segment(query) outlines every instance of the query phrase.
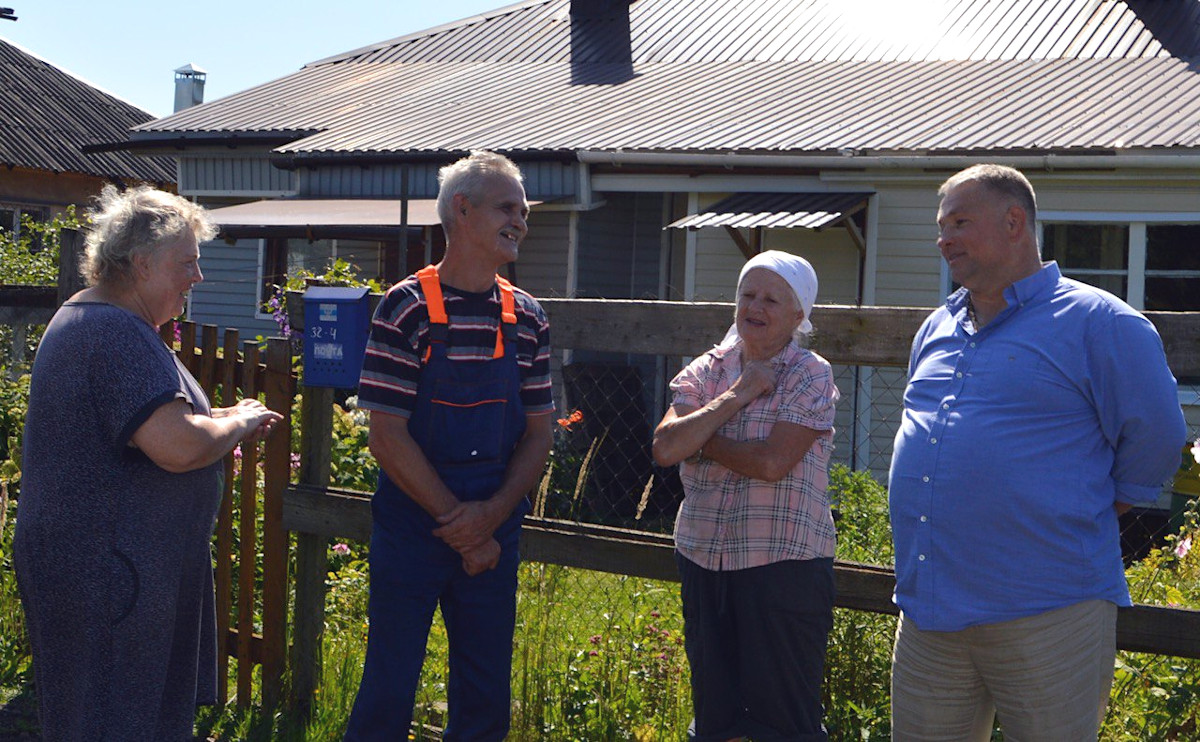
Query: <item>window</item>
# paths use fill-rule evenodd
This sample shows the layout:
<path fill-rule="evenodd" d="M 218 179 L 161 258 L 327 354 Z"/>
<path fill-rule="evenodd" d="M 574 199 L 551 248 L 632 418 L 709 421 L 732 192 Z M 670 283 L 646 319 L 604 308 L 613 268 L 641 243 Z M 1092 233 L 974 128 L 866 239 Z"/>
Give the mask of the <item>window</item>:
<path fill-rule="evenodd" d="M 1128 271 L 1128 226 L 1091 224 L 1047 224 L 1043 232 L 1043 259 L 1057 261 L 1064 275 L 1101 288 L 1123 298 L 1127 297 Z"/>
<path fill-rule="evenodd" d="M 1065 275 L 1109 291 L 1125 300 L 1136 309 L 1152 311 L 1200 311 L 1200 214 L 1196 223 L 1157 223 L 1146 221 L 1125 220 L 1099 221 L 1101 214 L 1095 221 L 1055 221 L 1048 217 L 1042 225 L 1042 248 L 1044 260 L 1056 260 Z"/>
<path fill-rule="evenodd" d="M 11 204 L 0 204 L 0 231 L 19 235 L 21 231 L 21 221 L 24 217 L 40 222 L 47 221 L 49 216 L 46 208 Z M 40 249 L 40 245 L 33 245 L 34 250 Z"/>
<path fill-rule="evenodd" d="M 264 240 L 262 259 L 262 278 L 259 289 L 259 314 L 263 313 L 263 308 L 273 295 L 276 287 L 285 283 L 288 276 L 307 271 L 318 275 L 324 273 L 336 257 L 354 266 L 356 275 L 363 280 L 377 279 L 387 283 L 395 282 L 401 277 L 394 267 L 397 263 L 398 243 L 391 241 L 344 239 L 323 239 L 311 241 L 300 238 L 272 238 Z"/>
<path fill-rule="evenodd" d="M 1145 309 L 1159 311 L 1200 311 L 1200 224 L 1175 224 L 1171 225 L 1146 225 Z"/>

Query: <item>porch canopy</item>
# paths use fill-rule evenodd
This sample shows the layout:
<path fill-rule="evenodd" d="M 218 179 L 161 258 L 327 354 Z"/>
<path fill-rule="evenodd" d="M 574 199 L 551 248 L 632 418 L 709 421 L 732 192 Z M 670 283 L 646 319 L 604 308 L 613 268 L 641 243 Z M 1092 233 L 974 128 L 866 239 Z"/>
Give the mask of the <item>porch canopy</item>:
<path fill-rule="evenodd" d="M 411 199 L 407 201 L 407 213 L 403 214 L 405 201 L 396 199 L 274 199 L 212 209 L 208 212 L 219 227 L 222 236 L 229 239 L 245 238 L 290 237 L 313 239 L 336 238 L 395 239 L 402 224 L 407 227 L 422 227 L 440 224 L 434 199 Z"/>
<path fill-rule="evenodd" d="M 762 251 L 762 228 L 805 228 L 819 231 L 831 226 L 844 226 L 860 253 L 865 252 L 865 242 L 860 230 L 850 217 L 865 208 L 872 193 L 856 192 L 764 193 L 738 193 L 723 199 L 702 210 L 669 224 L 667 228 L 680 228 L 697 229 L 709 227 L 724 227 L 747 259 Z M 749 228 L 749 240 L 739 232 L 740 228 Z"/>
<path fill-rule="evenodd" d="M 866 206 L 870 193 L 821 192 L 817 193 L 739 193 L 723 199 L 704 209 L 669 224 L 668 228 L 685 228 L 696 229 L 708 227 L 747 228 L 805 228 L 819 230 L 846 219 Z"/>

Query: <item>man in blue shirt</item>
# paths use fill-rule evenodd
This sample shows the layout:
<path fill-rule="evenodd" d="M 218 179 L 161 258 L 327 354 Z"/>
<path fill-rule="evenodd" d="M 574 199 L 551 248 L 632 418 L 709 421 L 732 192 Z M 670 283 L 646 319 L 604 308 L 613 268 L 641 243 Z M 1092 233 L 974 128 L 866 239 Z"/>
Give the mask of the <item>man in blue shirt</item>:
<path fill-rule="evenodd" d="M 897 579 L 895 599 L 901 611 L 893 662 L 893 738 L 899 740 L 988 740 L 995 716 L 1012 739 L 1053 741 L 1096 739 L 1113 679 L 1116 607 L 1131 605 L 1120 553 L 1118 515 L 1134 503 L 1154 500 L 1175 468 L 1187 432 L 1159 335 L 1143 316 L 1109 293 L 1062 277 L 1056 262 L 1041 263 L 1037 239 L 1034 189 L 1019 171 L 997 165 L 976 165 L 953 176 L 940 188 L 938 247 L 960 289 L 926 320 L 913 341 L 902 423 L 896 437 L 889 484 Z"/>

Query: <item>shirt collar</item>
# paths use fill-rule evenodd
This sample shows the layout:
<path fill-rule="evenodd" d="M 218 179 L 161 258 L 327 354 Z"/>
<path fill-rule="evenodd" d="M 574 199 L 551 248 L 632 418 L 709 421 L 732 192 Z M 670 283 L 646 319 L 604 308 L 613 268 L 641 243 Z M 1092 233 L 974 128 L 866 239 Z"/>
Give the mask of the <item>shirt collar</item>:
<path fill-rule="evenodd" d="M 739 338 L 736 342 L 717 345 L 710 352 L 716 359 L 737 359 L 740 366 L 743 345 L 743 341 Z M 773 367 L 782 364 L 791 364 L 801 349 L 795 340 L 791 340 L 780 352 L 769 360 Z"/>
<path fill-rule="evenodd" d="M 1042 263 L 1042 268 L 1033 274 L 1015 282 L 1005 289 L 1004 294 L 1010 308 L 1024 304 L 1044 293 L 1052 290 L 1062 277 L 1060 269 L 1055 260 Z M 948 297 L 945 303 L 947 308 L 954 317 L 965 312 L 969 293 L 965 287 L 961 287 Z"/>

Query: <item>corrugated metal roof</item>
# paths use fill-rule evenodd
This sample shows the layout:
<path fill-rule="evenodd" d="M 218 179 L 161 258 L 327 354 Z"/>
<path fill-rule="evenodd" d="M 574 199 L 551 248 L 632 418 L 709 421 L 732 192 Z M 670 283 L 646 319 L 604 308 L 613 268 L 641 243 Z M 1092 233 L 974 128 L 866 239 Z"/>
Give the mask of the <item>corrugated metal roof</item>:
<path fill-rule="evenodd" d="M 483 146 L 503 151 L 639 150 L 693 152 L 824 153 L 851 150 L 866 153 L 1101 150 L 1200 147 L 1200 3 L 1139 0 L 910 0 L 902 3 L 841 0 L 638 0 L 630 6 L 627 61 L 602 61 L 614 54 L 611 44 L 578 42 L 583 36 L 626 33 L 621 23 L 569 17 L 569 0 L 534 0 L 312 64 L 288 77 L 139 127 L 135 139 L 218 132 L 316 131 L 277 150 L 299 156 L 456 151 Z"/>
<path fill-rule="evenodd" d="M 669 224 L 668 228 L 688 228 L 723 227 L 746 228 L 756 227 L 821 229 L 837 222 L 862 208 L 870 194 L 860 193 L 739 193 L 722 199 L 705 209 Z"/>
<path fill-rule="evenodd" d="M 82 154 L 81 146 L 124 141 L 131 127 L 153 119 L 151 114 L 93 87 L 4 39 L 0 39 L 0 164 L 59 173 L 70 172 L 108 178 L 133 179 L 163 183 L 175 182 L 175 168 L 172 159 L 139 157 L 126 152 Z"/>

